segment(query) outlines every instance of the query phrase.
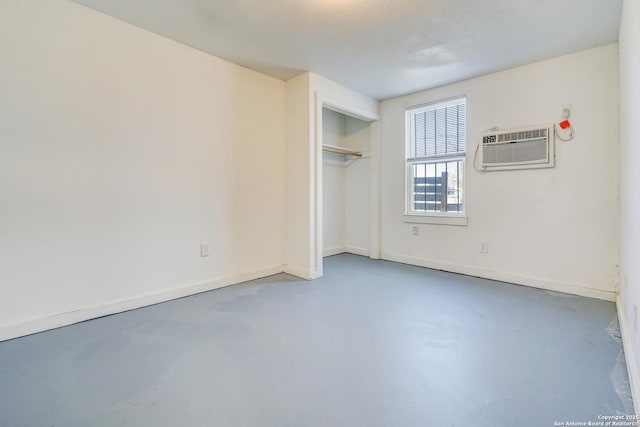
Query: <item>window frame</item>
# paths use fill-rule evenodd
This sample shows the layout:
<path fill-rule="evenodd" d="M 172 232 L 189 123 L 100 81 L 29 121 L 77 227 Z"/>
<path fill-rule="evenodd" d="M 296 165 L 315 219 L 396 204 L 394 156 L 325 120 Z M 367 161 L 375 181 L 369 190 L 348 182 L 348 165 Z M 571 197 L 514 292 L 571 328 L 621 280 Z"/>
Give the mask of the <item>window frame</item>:
<path fill-rule="evenodd" d="M 405 198 L 403 221 L 411 223 L 420 223 L 467 226 L 466 186 L 467 164 L 467 95 L 460 95 L 423 104 L 407 107 L 405 113 L 405 151 L 404 155 L 405 171 Z M 415 131 L 412 126 L 414 114 L 460 104 L 463 100 L 465 107 L 465 134 L 462 143 L 465 151 L 431 156 L 411 157 L 412 149 L 415 145 Z M 418 211 L 414 209 L 414 182 L 413 169 L 416 164 L 442 163 L 446 161 L 460 161 L 462 165 L 462 185 L 463 191 L 462 198 L 463 212 L 451 211 Z"/>

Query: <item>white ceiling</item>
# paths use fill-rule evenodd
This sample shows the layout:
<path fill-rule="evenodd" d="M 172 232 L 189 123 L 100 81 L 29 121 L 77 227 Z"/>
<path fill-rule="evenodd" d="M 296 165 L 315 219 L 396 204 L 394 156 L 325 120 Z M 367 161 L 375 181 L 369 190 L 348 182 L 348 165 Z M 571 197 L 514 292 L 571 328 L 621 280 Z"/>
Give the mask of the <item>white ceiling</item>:
<path fill-rule="evenodd" d="M 312 71 L 376 99 L 384 99 L 461 80 L 504 69 L 607 44 L 617 41 L 622 0 L 254 0 L 73 0 L 79 3 L 143 28 L 252 69 L 286 80 L 304 71 Z"/>

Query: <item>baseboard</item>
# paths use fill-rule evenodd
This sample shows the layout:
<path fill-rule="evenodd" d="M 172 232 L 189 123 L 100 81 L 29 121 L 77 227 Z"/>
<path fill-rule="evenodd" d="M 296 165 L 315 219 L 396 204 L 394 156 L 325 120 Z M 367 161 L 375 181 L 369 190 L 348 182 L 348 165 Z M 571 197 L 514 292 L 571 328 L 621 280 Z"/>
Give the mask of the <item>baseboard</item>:
<path fill-rule="evenodd" d="M 618 295 L 616 303 L 621 335 L 625 357 L 626 364 L 629 380 L 629 384 L 633 401 L 635 414 L 640 414 L 640 380 L 637 362 L 633 344 L 630 338 L 629 332 L 632 329 L 627 327 L 627 320 L 625 308 Z"/>
<path fill-rule="evenodd" d="M 362 256 L 369 257 L 370 253 L 369 249 L 367 248 L 362 248 L 350 246 L 346 246 L 344 252 Z"/>
<path fill-rule="evenodd" d="M 325 249 L 323 249 L 323 257 L 333 256 L 347 252 L 347 249 L 343 246 L 341 247 L 337 247 Z"/>
<path fill-rule="evenodd" d="M 407 264 L 483 278 L 537 288 L 546 290 L 559 292 L 614 302 L 616 301 L 617 292 L 606 290 L 593 288 L 585 285 L 565 282 L 558 282 L 545 279 L 520 275 L 504 272 L 488 270 L 468 266 L 446 263 L 438 261 L 421 258 L 389 253 L 383 253 L 382 259 Z"/>
<path fill-rule="evenodd" d="M 350 246 L 345 246 L 341 247 L 336 247 L 323 250 L 323 257 L 333 256 L 338 254 L 347 253 L 369 257 L 369 249 Z"/>
<path fill-rule="evenodd" d="M 311 280 L 314 278 L 308 268 L 305 268 L 297 266 L 289 265 L 285 265 L 282 272 L 307 280 Z"/>
<path fill-rule="evenodd" d="M 81 308 L 70 312 L 60 313 L 18 323 L 0 326 L 0 341 L 3 341 L 65 326 L 105 316 L 119 313 L 155 304 L 196 294 L 276 274 L 283 272 L 283 267 L 279 265 L 272 267 L 223 277 L 207 281 L 125 299 L 118 300 L 99 305 Z"/>

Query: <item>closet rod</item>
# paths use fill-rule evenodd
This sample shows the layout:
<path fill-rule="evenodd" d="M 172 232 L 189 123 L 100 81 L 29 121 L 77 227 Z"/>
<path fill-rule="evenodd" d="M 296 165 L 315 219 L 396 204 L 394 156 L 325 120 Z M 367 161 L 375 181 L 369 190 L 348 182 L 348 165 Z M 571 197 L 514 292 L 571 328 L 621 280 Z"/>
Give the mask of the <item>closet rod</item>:
<path fill-rule="evenodd" d="M 352 150 L 341 147 L 325 144 L 323 144 L 322 149 L 324 151 L 340 154 L 358 157 L 362 157 L 362 153 L 355 150 Z"/>

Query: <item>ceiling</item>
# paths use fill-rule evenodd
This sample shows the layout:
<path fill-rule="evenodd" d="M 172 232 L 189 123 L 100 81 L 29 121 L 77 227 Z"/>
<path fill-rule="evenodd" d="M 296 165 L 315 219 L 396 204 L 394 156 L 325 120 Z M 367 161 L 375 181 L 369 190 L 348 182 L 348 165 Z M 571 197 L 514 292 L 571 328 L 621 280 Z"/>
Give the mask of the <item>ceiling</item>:
<path fill-rule="evenodd" d="M 284 80 L 291 78 L 305 71 L 312 71 L 369 96 L 381 100 L 537 61 L 617 42 L 622 0 L 252 0 L 73 0 L 78 3 L 227 60 Z"/>

